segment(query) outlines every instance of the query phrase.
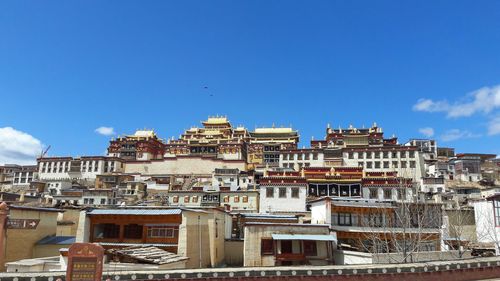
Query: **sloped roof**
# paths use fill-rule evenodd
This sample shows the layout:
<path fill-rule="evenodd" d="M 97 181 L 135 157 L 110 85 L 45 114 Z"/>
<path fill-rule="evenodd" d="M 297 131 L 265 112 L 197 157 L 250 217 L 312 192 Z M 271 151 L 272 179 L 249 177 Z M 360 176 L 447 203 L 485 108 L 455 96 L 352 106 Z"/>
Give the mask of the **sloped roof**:
<path fill-rule="evenodd" d="M 87 213 L 90 215 L 164 215 L 181 214 L 182 210 L 180 209 L 95 209 Z"/>
<path fill-rule="evenodd" d="M 112 249 L 107 251 L 111 253 L 128 258 L 130 258 L 142 262 L 146 263 L 162 265 L 177 262 L 184 261 L 188 259 L 188 257 L 181 256 L 164 250 L 153 246 L 132 246 L 120 249 Z"/>
<path fill-rule="evenodd" d="M 38 245 L 70 245 L 74 243 L 75 243 L 76 239 L 75 236 L 47 236 L 35 243 Z"/>

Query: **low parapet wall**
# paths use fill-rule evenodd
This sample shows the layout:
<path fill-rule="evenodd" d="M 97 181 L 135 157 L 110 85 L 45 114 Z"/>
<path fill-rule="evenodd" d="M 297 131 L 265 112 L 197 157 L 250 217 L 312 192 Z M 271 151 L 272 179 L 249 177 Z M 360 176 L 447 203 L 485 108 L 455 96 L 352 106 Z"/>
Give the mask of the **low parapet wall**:
<path fill-rule="evenodd" d="M 451 260 L 468 259 L 472 258 L 471 251 L 467 251 L 463 252 L 461 259 L 459 252 L 454 250 L 455 251 L 429 251 L 413 253 L 407 257 L 407 262 L 417 262 L 442 261 Z M 381 264 L 394 263 L 400 263 L 404 259 L 402 254 L 396 253 L 384 253 L 382 254 L 373 254 L 373 263 Z"/>
<path fill-rule="evenodd" d="M 118 280 L 216 280 L 236 281 L 248 279 L 255 280 L 281 280 L 285 277 L 288 281 L 327 280 L 341 281 L 346 280 L 381 280 L 385 281 L 394 280 L 421 281 L 425 280 L 458 281 L 480 280 L 500 277 L 500 257 L 434 262 L 422 263 L 396 264 L 357 265 L 347 266 L 318 266 L 284 267 L 236 268 L 223 268 L 188 270 L 140 271 L 110 272 L 103 273 L 103 279 Z M 41 273 L 0 273 L 0 280 L 5 281 L 56 281 L 58 277 L 65 281 L 64 272 L 45 272 Z"/>

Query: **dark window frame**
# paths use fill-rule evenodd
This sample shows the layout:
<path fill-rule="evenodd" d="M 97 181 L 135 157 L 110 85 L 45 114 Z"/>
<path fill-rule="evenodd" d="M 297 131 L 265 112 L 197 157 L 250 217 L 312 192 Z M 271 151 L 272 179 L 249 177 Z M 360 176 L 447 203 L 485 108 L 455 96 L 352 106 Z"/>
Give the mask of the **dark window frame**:
<path fill-rule="evenodd" d="M 350 213 L 338 213 L 337 215 L 338 221 L 338 225 L 341 226 L 352 226 L 352 214 Z M 342 223 L 341 221 L 342 218 Z"/>
<path fill-rule="evenodd" d="M 304 255 L 307 256 L 317 256 L 317 241 L 305 240 L 303 242 Z"/>
<path fill-rule="evenodd" d="M 269 238 L 262 238 L 261 241 L 261 255 L 274 255 L 274 243 L 273 239 Z"/>

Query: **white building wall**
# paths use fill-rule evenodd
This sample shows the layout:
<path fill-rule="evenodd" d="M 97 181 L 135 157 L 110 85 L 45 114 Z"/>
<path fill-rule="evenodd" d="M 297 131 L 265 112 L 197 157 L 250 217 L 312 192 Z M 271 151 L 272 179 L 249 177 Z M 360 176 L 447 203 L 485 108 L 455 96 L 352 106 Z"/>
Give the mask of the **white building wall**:
<path fill-rule="evenodd" d="M 221 201 L 220 205 L 223 206 L 227 204 L 231 207 L 231 211 L 248 212 L 259 212 L 259 193 L 255 192 L 251 192 L 245 193 L 246 192 L 238 193 L 233 192 L 231 193 L 227 193 L 221 192 Z M 229 202 L 224 202 L 225 196 L 229 196 Z M 244 202 L 243 197 L 247 196 L 248 199 L 247 202 Z M 238 196 L 238 200 L 235 200 L 235 196 Z"/>
<path fill-rule="evenodd" d="M 286 154 L 280 154 L 279 162 L 279 166 L 285 168 L 292 168 L 296 170 L 300 170 L 300 168 L 305 167 L 325 167 L 324 158 L 324 154 L 320 152 L 307 152 L 309 153 Z M 314 159 L 313 153 L 317 155 L 317 159 Z"/>
<path fill-rule="evenodd" d="M 92 160 L 82 159 L 81 164 L 80 171 L 75 173 L 76 172 L 70 172 L 71 166 L 71 160 L 65 161 L 58 160 L 50 161 L 44 161 L 43 168 L 41 164 L 38 171 L 38 176 L 40 180 L 62 180 L 66 181 L 70 180 L 74 178 L 92 181 L 94 181 L 97 175 L 102 174 L 106 172 L 121 171 L 122 170 L 120 161 L 109 161 L 104 159 L 96 160 Z M 105 170 L 105 162 L 108 161 L 108 168 L 109 169 Z M 114 162 L 114 165 L 109 164 L 112 162 Z M 110 170 L 111 165 L 114 169 Z"/>
<path fill-rule="evenodd" d="M 225 187 L 229 186 L 231 191 L 236 191 L 238 188 L 239 176 L 234 174 L 228 175 L 216 175 L 214 174 L 212 178 L 212 187 L 216 187 L 223 186 Z"/>
<path fill-rule="evenodd" d="M 193 174 L 205 174 L 210 175 L 217 168 L 225 167 L 226 168 L 236 168 L 240 170 L 246 170 L 246 165 L 244 161 L 229 161 L 229 162 L 218 160 L 198 158 L 199 157 L 180 157 L 178 158 L 170 158 L 162 160 L 156 160 L 149 162 L 129 162 L 125 164 L 125 173 L 139 173 L 144 175 L 165 174 L 182 174 L 186 175 Z"/>
<path fill-rule="evenodd" d="M 363 187 L 362 197 L 365 199 L 373 199 L 381 201 L 403 201 L 401 200 L 411 201 L 413 197 L 413 189 L 411 188 L 406 188 L 406 198 L 401 195 L 400 199 L 399 194 L 400 190 L 397 188 L 391 188 L 392 192 L 391 196 L 389 198 L 385 198 L 384 190 L 389 188 L 379 187 Z M 376 197 L 374 198 L 370 197 L 370 190 L 372 189 L 377 189 Z"/>
<path fill-rule="evenodd" d="M 330 202 L 323 200 L 318 202 L 313 202 L 311 205 L 311 223 L 314 224 L 326 224 L 331 225 L 331 206 Z"/>
<path fill-rule="evenodd" d="M 480 200 L 476 201 L 473 201 L 474 210 L 475 214 L 476 228 L 477 240 L 478 242 L 491 243 L 491 242 L 495 243 L 497 255 L 500 255 L 500 227 L 495 226 L 494 216 L 493 209 L 493 202 L 485 200 Z"/>
<path fill-rule="evenodd" d="M 302 212 L 306 211 L 306 187 L 304 186 L 297 187 L 283 186 L 276 186 L 272 187 L 274 190 L 273 197 L 267 197 L 266 194 L 268 186 L 265 187 L 261 186 L 260 189 L 260 213 L 287 212 Z M 299 188 L 299 194 L 298 198 L 292 198 L 292 188 Z M 280 198 L 279 195 L 279 188 L 286 188 L 286 197 Z"/>
<path fill-rule="evenodd" d="M 389 151 L 387 159 L 383 157 L 383 151 L 371 150 L 372 154 L 372 158 L 367 158 L 367 152 L 344 152 L 343 155 L 343 162 L 344 166 L 353 167 L 358 167 L 362 165 L 364 170 L 368 172 L 390 172 L 397 171 L 399 176 L 411 178 L 415 181 L 419 181 L 425 169 L 421 152 L 415 151 L 415 157 L 409 157 L 409 151 L 406 151 L 405 157 L 402 158 L 401 151 L 396 151 L 396 157 L 392 157 L 392 151 Z M 415 163 L 415 168 L 410 168 L 413 160 Z M 406 162 L 406 168 L 402 168 L 402 162 Z M 384 161 L 389 163 L 388 167 L 384 167 Z M 379 158 L 375 158 L 374 153 L 379 153 Z M 375 162 L 379 162 L 380 166 L 377 168 Z M 353 157 L 349 158 L 349 153 L 353 153 Z M 393 162 L 398 162 L 397 166 L 393 166 Z M 371 168 L 366 162 L 371 162 Z M 364 155 L 360 158 L 361 153 Z"/>

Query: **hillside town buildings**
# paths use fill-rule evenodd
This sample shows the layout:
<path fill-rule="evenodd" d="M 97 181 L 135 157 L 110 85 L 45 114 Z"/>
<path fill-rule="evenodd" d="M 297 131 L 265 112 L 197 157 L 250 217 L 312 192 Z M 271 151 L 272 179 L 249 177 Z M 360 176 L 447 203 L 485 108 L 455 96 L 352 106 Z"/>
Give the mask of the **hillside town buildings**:
<path fill-rule="evenodd" d="M 4 204 L 5 233 L 28 239 L 28 250 L 12 252 L 20 242 L 7 236 L 9 243 L 2 258 L 12 270 L 27 270 L 32 259 L 60 255 L 63 261 L 68 243 L 81 242 L 97 243 L 104 247 L 109 262 L 144 264 L 156 268 L 193 268 L 231 266 L 322 265 L 366 261 L 368 256 L 401 255 L 406 259 L 423 252 L 434 253 L 455 250 L 472 250 L 472 245 L 489 245 L 486 251 L 499 252 L 499 232 L 500 161 L 494 155 L 471 153 L 456 153 L 453 148 L 443 148 L 433 139 L 412 139 L 401 145 L 396 136 L 386 137 L 382 128 L 375 124 L 368 128 L 347 127 L 335 129 L 327 125 L 324 139 L 310 141 L 309 147 L 299 148 L 300 135 L 295 128 L 274 126 L 250 130 L 243 126 L 233 126 L 227 117 L 214 116 L 182 132 L 179 137 L 162 138 L 153 130 L 144 129 L 111 139 L 105 156 L 45 156 L 38 158 L 36 166 L 0 165 L 0 199 Z M 33 220 L 38 220 L 37 234 L 24 226 Z M 37 260 L 35 264 L 48 266 L 46 261 Z M 153 259 L 155 255 L 162 256 L 161 262 Z"/>

